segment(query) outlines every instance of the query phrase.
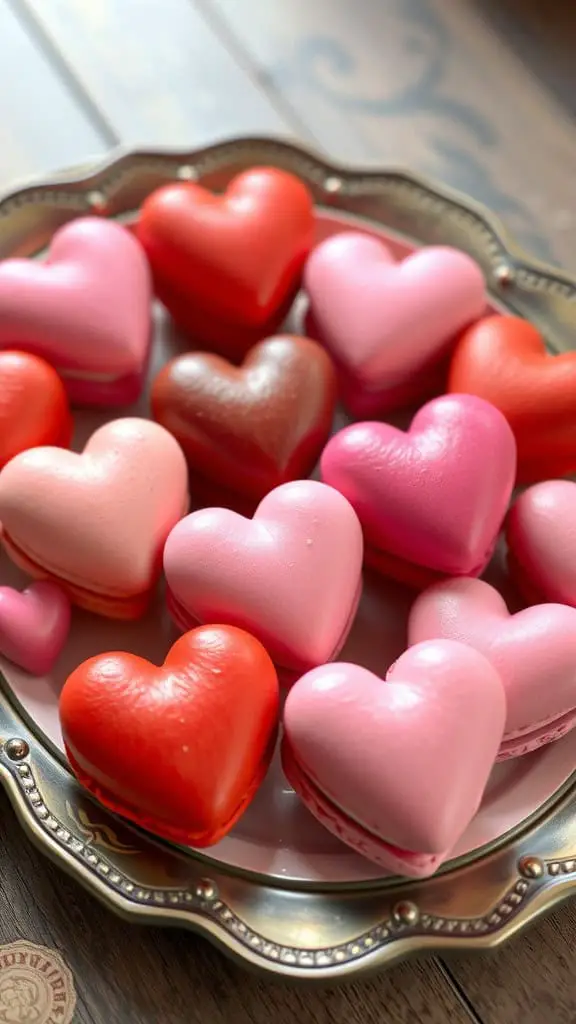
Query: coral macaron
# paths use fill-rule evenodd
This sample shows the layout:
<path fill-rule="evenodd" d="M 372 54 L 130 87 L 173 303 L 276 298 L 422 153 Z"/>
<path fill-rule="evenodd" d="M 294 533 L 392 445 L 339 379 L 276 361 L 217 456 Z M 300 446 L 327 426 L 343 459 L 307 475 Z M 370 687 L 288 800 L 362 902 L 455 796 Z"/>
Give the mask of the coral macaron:
<path fill-rule="evenodd" d="M 232 180 L 223 194 L 218 196 L 196 182 L 167 185 L 153 192 L 142 205 L 136 231 L 151 264 L 157 294 L 179 324 L 207 347 L 216 349 L 229 358 L 241 358 L 253 343 L 273 333 L 279 326 L 299 287 L 302 269 L 314 239 L 314 215 L 311 195 L 305 185 L 295 176 L 277 168 L 261 167 L 245 171 Z"/>
<path fill-rule="evenodd" d="M 174 644 L 161 667 L 129 653 L 115 652 L 98 655 L 81 664 L 67 679 L 60 696 L 59 709 L 64 742 L 70 763 L 80 782 L 106 807 L 163 838 L 192 846 L 208 846 L 217 842 L 231 829 L 253 797 L 269 766 L 277 729 L 279 700 L 277 676 L 269 656 L 257 640 L 240 630 L 215 624 L 190 631 Z"/>
<path fill-rule="evenodd" d="M 169 430 L 180 443 L 194 472 L 231 490 L 258 500 L 279 484 L 309 475 L 330 434 L 336 397 L 335 371 L 328 354 L 316 343 L 304 337 L 279 336 L 263 341 L 252 348 L 240 368 L 214 354 L 191 353 L 178 356 L 163 368 L 154 381 L 151 399 L 154 418 Z"/>
<path fill-rule="evenodd" d="M 349 632 L 360 595 L 363 546 L 361 527 L 351 505 L 336 491 L 319 482 L 309 480 L 289 482 L 273 490 L 261 502 L 251 520 L 221 507 L 194 512 L 177 524 L 166 541 L 164 561 L 170 611 L 178 626 L 183 630 L 198 622 L 226 622 L 247 630 L 263 643 L 278 666 L 291 671 L 302 671 L 335 657 Z"/>
<path fill-rule="evenodd" d="M 485 281 L 479 266 L 465 253 L 446 247 L 425 247 L 396 264 L 388 247 L 377 238 L 357 232 L 343 232 L 325 240 L 314 249 L 306 264 L 304 281 L 309 300 L 308 331 L 324 343 L 339 365 L 343 402 L 355 416 L 368 416 L 403 406 L 442 391 L 447 371 L 447 359 L 458 333 L 482 314 L 486 306 Z"/>
<path fill-rule="evenodd" d="M 506 533 L 508 545 L 508 566 L 515 583 L 527 601 L 532 603 L 545 601 L 558 602 L 576 607 L 576 483 L 568 480 L 549 480 L 534 485 L 526 490 L 517 498 L 508 515 Z"/>
<path fill-rule="evenodd" d="M 58 374 L 50 364 L 31 353 L 7 350 L 0 352 L 0 469 L 13 457 L 30 448 L 43 445 L 69 446 L 72 436 L 73 424 L 65 388 Z"/>
<path fill-rule="evenodd" d="M 367 561 L 380 571 L 419 588 L 442 576 L 479 576 L 490 559 L 505 515 L 514 483 L 516 462 L 514 437 L 503 415 L 489 403 L 469 395 L 452 395 L 439 397 L 422 407 L 413 420 L 407 433 L 381 422 L 356 423 L 333 436 L 321 457 L 322 480 L 339 490 L 353 504 L 363 526 Z"/>
<path fill-rule="evenodd" d="M 146 258 L 140 246 L 127 229 L 103 218 L 87 217 L 68 223 L 54 234 L 46 260 L 10 259 L 0 263 L 0 348 L 20 349 L 40 355 L 53 365 L 62 378 L 72 401 L 78 404 L 109 406 L 133 402 L 142 390 L 151 336 L 151 280 Z"/>
<path fill-rule="evenodd" d="M 0 517 L 3 545 L 13 561 L 31 575 L 60 583 L 74 603 L 109 617 L 124 619 L 138 618 L 144 612 L 161 571 L 163 546 L 170 531 L 188 509 L 187 467 L 184 455 L 175 439 L 160 425 L 143 419 L 127 418 L 108 422 L 91 436 L 81 454 L 50 447 L 34 448 L 14 457 L 0 473 Z"/>
<path fill-rule="evenodd" d="M 451 361 L 448 390 L 478 395 L 493 403 L 506 417 L 515 435 L 518 452 L 518 482 L 527 483 L 563 476 L 576 470 L 576 352 L 567 352 L 553 356 L 547 350 L 543 337 L 531 323 L 518 317 L 506 316 L 491 316 L 470 327 L 459 340 Z"/>
<path fill-rule="evenodd" d="M 282 761 L 288 779 L 310 811 L 325 827 L 361 854 L 391 872 L 416 877 L 430 876 L 445 860 L 478 809 L 501 740 L 505 715 L 504 691 L 498 673 L 483 656 L 468 646 L 451 641 L 442 640 L 420 644 L 404 653 L 390 669 L 385 681 L 359 666 L 340 663 L 320 667 L 302 677 L 292 688 L 285 703 Z"/>
<path fill-rule="evenodd" d="M 505 728 L 498 759 L 518 756 L 536 749 L 564 735 L 576 725 L 576 610 L 561 604 L 541 604 L 511 615 L 500 593 L 484 581 L 473 579 L 459 579 L 436 584 L 420 594 L 411 611 L 409 621 L 409 643 L 416 644 L 436 638 L 462 641 L 486 656 L 499 674 L 506 693 L 507 711 Z"/>

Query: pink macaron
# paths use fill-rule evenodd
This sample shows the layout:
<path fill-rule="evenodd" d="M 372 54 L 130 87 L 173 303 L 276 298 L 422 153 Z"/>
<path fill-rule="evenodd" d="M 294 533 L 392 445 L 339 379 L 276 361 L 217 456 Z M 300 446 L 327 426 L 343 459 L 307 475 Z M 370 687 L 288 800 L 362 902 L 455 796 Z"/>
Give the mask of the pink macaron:
<path fill-rule="evenodd" d="M 188 483 L 186 459 L 179 445 L 169 432 L 154 422 L 137 418 L 124 418 L 108 422 L 91 436 L 81 454 L 53 447 L 36 447 L 14 457 L 0 473 L 0 515 L 2 544 L 12 560 L 29 575 L 59 583 L 75 604 L 113 619 L 137 619 L 145 612 L 161 571 L 163 546 L 173 526 L 188 511 Z"/>
<path fill-rule="evenodd" d="M 168 602 L 174 621 L 184 631 L 199 623 L 223 623 L 245 629 L 262 642 L 278 666 L 291 671 L 303 671 L 334 658 L 343 645 L 353 621 L 360 594 L 363 547 L 361 526 L 349 502 L 331 487 L 313 480 L 289 482 L 274 489 L 262 500 L 251 520 L 225 508 L 209 508 L 191 513 L 175 527 L 168 538 L 164 553 L 164 566 L 168 587 Z"/>
<path fill-rule="evenodd" d="M 292 688 L 285 703 L 282 760 L 287 778 L 313 815 L 341 840 L 391 873 L 417 877 L 430 876 L 445 861 L 478 809 L 501 741 L 505 716 L 505 697 L 500 677 L 488 660 L 470 647 L 449 640 L 418 644 L 403 654 L 389 671 L 385 681 L 361 667 L 343 663 L 322 666 L 304 675 Z"/>
<path fill-rule="evenodd" d="M 354 416 L 371 416 L 427 398 L 442 391 L 447 372 L 447 361 L 456 338 L 463 329 L 482 315 L 486 306 L 485 281 L 480 267 L 466 253 L 447 247 L 425 247 L 397 263 L 384 241 L 360 232 L 343 232 L 327 239 L 314 249 L 306 264 L 304 282 L 309 301 L 307 333 L 323 342 L 334 358 L 340 370 L 341 397 Z"/>
<path fill-rule="evenodd" d="M 33 675 L 43 675 L 51 671 L 61 652 L 69 634 L 71 619 L 71 606 L 65 591 L 55 583 L 47 580 L 41 580 L 33 583 L 22 592 L 7 586 L 0 586 L 0 654 Z"/>
<path fill-rule="evenodd" d="M 576 609 L 560 604 L 541 604 L 511 615 L 501 594 L 487 583 L 476 579 L 455 579 L 434 585 L 419 595 L 412 608 L 409 620 L 409 643 L 417 645 L 435 638 L 449 639 L 466 643 L 485 656 L 499 673 L 506 693 L 507 711 L 504 734 L 498 759 L 515 757 L 534 750 L 564 735 L 576 726 Z"/>
<path fill-rule="evenodd" d="M 52 364 L 61 376 L 73 403 L 102 406 L 127 404 L 137 399 L 143 386 L 151 338 L 151 277 L 145 254 L 132 234 L 120 224 L 101 218 L 88 217 L 75 220 L 55 232 L 45 260 L 9 259 L 0 263 L 0 347 L 33 352 Z"/>
<path fill-rule="evenodd" d="M 547 601 L 558 602 L 576 607 L 576 483 L 568 480 L 549 480 L 530 487 L 517 498 L 508 515 L 506 535 L 508 544 L 508 566 L 515 583 L 527 601 L 531 603 Z"/>
<path fill-rule="evenodd" d="M 491 556 L 506 513 L 515 478 L 516 448 L 513 434 L 503 415 L 490 403 L 469 395 L 450 395 L 434 399 L 419 410 L 407 433 L 381 421 L 352 424 L 332 437 L 321 458 L 322 480 L 339 490 L 355 508 L 364 529 L 367 561 L 381 572 L 418 588 L 444 576 L 477 576 L 483 571 Z"/>

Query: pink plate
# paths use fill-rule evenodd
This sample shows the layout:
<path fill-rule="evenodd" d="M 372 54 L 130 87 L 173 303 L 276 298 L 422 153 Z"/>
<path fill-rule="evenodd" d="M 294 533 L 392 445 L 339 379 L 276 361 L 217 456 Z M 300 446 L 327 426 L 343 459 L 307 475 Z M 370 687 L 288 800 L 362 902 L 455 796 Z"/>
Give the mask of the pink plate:
<path fill-rule="evenodd" d="M 313 819 L 288 785 L 276 760 L 255 800 L 229 837 L 201 855 L 230 867 L 297 883 L 351 883 L 382 878 L 381 869 L 350 851 Z M 125 648 L 160 664 L 175 634 L 159 594 L 157 604 L 140 623 L 116 623 L 79 611 L 74 611 L 71 638 L 51 675 L 35 679 L 5 660 L 0 666 L 17 700 L 49 742 L 63 753 L 57 710 L 57 695 L 67 674 L 83 659 L 108 650 Z M 454 857 L 464 856 L 494 842 L 533 815 L 568 780 L 576 763 L 576 731 L 536 753 L 500 764 L 494 770 L 481 808 L 455 850 Z M 367 573 L 361 605 L 342 658 L 359 663 L 382 675 L 404 648 L 410 593 Z M 74 448 L 81 449 L 85 440 L 104 420 L 130 414 L 149 415 L 146 397 L 136 405 L 110 413 L 77 411 Z M 158 308 L 156 337 L 150 374 L 154 375 L 165 361 L 183 348 Z M 318 213 L 318 240 L 350 226 L 378 233 L 352 218 Z M 22 587 L 26 579 L 2 556 L 0 563 L 0 584 Z M 400 257 L 412 249 L 407 241 L 382 234 Z M 301 324 L 301 306 L 298 302 L 289 327 L 296 332 Z M 341 427 L 347 420 L 340 412 L 334 427 Z"/>

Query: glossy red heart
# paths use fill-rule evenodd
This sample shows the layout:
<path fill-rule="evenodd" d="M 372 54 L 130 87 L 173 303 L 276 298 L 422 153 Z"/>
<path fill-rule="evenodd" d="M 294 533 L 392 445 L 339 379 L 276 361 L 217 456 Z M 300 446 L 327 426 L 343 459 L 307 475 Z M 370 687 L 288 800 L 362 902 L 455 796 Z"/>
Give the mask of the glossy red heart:
<path fill-rule="evenodd" d="M 254 168 L 239 175 L 230 182 L 224 194 L 218 195 L 195 183 L 170 184 L 157 190 L 143 203 L 137 227 L 137 235 L 147 254 L 152 268 L 157 293 L 178 323 L 197 337 L 233 358 L 241 357 L 250 345 L 277 328 L 299 286 L 302 268 L 313 243 L 314 216 L 311 196 L 303 183 L 292 174 L 273 168 Z"/>
<path fill-rule="evenodd" d="M 282 483 L 308 476 L 330 434 L 336 396 L 336 377 L 330 358 L 321 346 L 309 339 L 291 336 L 279 336 L 262 342 L 252 348 L 239 369 L 219 356 L 202 353 L 192 353 L 179 356 L 164 367 L 154 382 L 151 399 L 154 418 L 174 435 L 183 449 L 192 468 L 204 477 L 257 500 Z"/>
<path fill-rule="evenodd" d="M 99 655 L 83 663 L 68 677 L 61 694 L 59 708 L 63 735 L 70 763 L 80 782 L 109 809 L 164 838 L 191 846 L 209 846 L 219 841 L 232 827 L 251 800 L 263 778 L 272 754 L 278 719 L 278 683 L 274 667 L 264 647 L 249 634 L 235 627 L 203 626 L 185 634 L 171 648 L 161 668 L 136 655 L 120 652 Z"/>
<path fill-rule="evenodd" d="M 0 353 L 0 469 L 14 456 L 30 448 L 43 445 L 69 447 L 73 425 L 65 389 L 55 369 L 42 359 L 29 353 L 6 350 Z"/>
<path fill-rule="evenodd" d="M 464 332 L 455 349 L 450 367 L 448 391 L 474 394 L 488 400 L 504 414 L 514 432 L 518 453 L 518 482 L 525 483 L 560 476 L 576 471 L 576 353 L 570 352 L 555 356 L 547 352 L 542 336 L 532 324 L 520 318 L 505 316 L 492 316 L 481 321 Z"/>

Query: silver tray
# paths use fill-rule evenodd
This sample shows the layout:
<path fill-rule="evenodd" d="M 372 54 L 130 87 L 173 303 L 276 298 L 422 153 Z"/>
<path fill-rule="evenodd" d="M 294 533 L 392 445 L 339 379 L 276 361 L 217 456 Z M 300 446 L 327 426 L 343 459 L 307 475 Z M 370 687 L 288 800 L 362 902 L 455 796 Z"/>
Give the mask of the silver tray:
<path fill-rule="evenodd" d="M 576 775 L 520 829 L 462 863 L 455 862 L 431 880 L 410 883 L 396 879 L 353 885 L 314 886 L 282 884 L 279 880 L 224 870 L 208 858 L 181 852 L 118 820 L 86 795 L 12 695 L 8 682 L 0 677 L 0 778 L 28 836 L 49 856 L 115 911 L 132 920 L 193 928 L 248 964 L 279 974 L 302 978 L 337 979 L 391 964 L 411 954 L 451 950 L 480 950 L 496 947 L 576 889 Z M 309 185 L 319 206 L 365 219 L 420 244 L 449 244 L 467 251 L 483 268 L 495 303 L 532 321 L 543 331 L 552 352 L 572 348 L 576 329 L 576 282 L 556 269 L 528 258 L 508 237 L 496 218 L 471 200 L 402 171 L 365 171 L 331 165 L 319 156 L 285 143 L 260 138 L 227 141 L 195 152 L 144 152 L 116 154 L 105 163 L 27 186 L 0 199 L 0 257 L 33 255 L 45 246 L 58 226 L 85 213 L 121 217 L 136 209 L 152 190 L 171 180 L 197 180 L 221 190 L 236 173 L 258 163 L 294 171 Z"/>

